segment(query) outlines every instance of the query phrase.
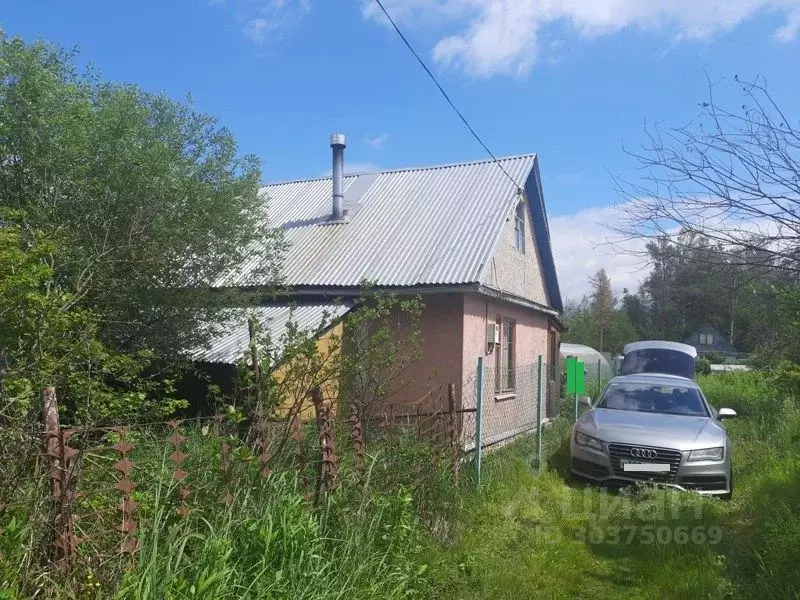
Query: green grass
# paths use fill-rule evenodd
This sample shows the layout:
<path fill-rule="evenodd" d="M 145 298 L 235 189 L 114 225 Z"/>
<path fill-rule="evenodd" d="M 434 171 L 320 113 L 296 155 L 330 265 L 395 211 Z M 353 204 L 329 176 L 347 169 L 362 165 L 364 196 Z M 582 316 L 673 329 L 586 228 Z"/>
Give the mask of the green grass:
<path fill-rule="evenodd" d="M 186 520 L 175 521 L 167 510 L 158 509 L 155 525 L 143 537 L 136 564 L 127 573 L 116 595 L 121 600 L 142 600 L 152 598 L 193 598 L 236 599 L 259 598 L 313 599 L 342 598 L 413 598 L 419 572 L 416 535 L 409 494 L 401 494 L 393 498 L 365 495 L 356 503 L 349 503 L 345 519 L 337 499 L 332 499 L 318 512 L 312 514 L 291 477 L 275 477 L 263 491 L 239 498 L 235 506 L 216 511 L 211 515 L 196 515 Z"/>
<path fill-rule="evenodd" d="M 466 496 L 456 544 L 441 559 L 437 582 L 441 597 L 457 599 L 566 598 L 796 598 L 800 592 L 800 517 L 800 415 L 795 404 L 778 400 L 761 375 L 738 375 L 700 379 L 713 404 L 734 407 L 743 417 L 727 425 L 735 446 L 734 471 L 737 489 L 731 502 L 684 493 L 643 487 L 616 493 L 570 480 L 566 471 L 567 443 L 563 428 L 548 433 L 562 443 L 552 456 L 547 471 L 538 477 L 533 469 L 534 440 L 521 440 L 486 457 L 483 489 Z"/>
<path fill-rule="evenodd" d="M 121 536 L 116 529 L 120 495 L 110 487 L 116 479 L 101 467 L 103 452 L 86 460 L 91 472 L 83 474 L 80 490 L 97 490 L 79 500 L 81 518 L 77 523 L 78 533 L 91 535 L 81 546 L 74 570 L 61 572 L 43 560 L 40 541 L 48 533 L 41 523 L 43 515 L 25 515 L 31 504 L 10 506 L 0 519 L 0 600 L 28 598 L 145 600 L 150 599 L 292 599 L 315 600 L 346 598 L 384 599 L 421 597 L 427 588 L 423 551 L 429 542 L 410 487 L 397 479 L 408 475 L 396 468 L 390 486 L 385 481 L 394 457 L 376 449 L 369 459 L 370 470 L 361 477 L 344 467 L 340 474 L 340 489 L 314 506 L 295 471 L 274 472 L 265 482 L 259 475 L 257 460 L 240 460 L 234 490 L 235 502 L 230 507 L 219 501 L 223 494 L 219 469 L 212 468 L 218 440 L 190 436 L 191 459 L 186 460 L 192 510 L 183 520 L 177 515 L 176 484 L 171 477 L 175 465 L 166 458 L 170 449 L 161 442 L 140 436 L 132 456 L 137 462 L 136 490 L 139 550 L 129 557 L 119 555 Z M 430 465 L 430 454 L 419 457 Z M 107 522 L 100 515 L 109 514 Z"/>
<path fill-rule="evenodd" d="M 135 555 L 121 560 L 100 536 L 82 547 L 85 558 L 70 576 L 50 570 L 34 559 L 38 539 L 24 512 L 8 510 L 0 521 L 0 600 L 30 597 L 68 599 L 298 598 L 306 600 L 364 598 L 510 599 L 607 598 L 655 599 L 798 598 L 800 587 L 800 405 L 779 397 L 767 379 L 758 374 L 745 373 L 699 379 L 713 404 L 737 409 L 741 417 L 726 424 L 734 444 L 735 495 L 731 502 L 668 490 L 638 487 L 615 493 L 569 479 L 567 471 L 569 419 L 560 420 L 548 430 L 543 444 L 548 458 L 540 475 L 535 465 L 536 439 L 528 437 L 486 455 L 481 489 L 473 488 L 466 464 L 462 488 L 453 490 L 446 469 L 439 474 L 430 468 L 432 456 L 422 448 L 404 443 L 372 457 L 370 473 L 359 479 L 344 460 L 340 490 L 315 508 L 306 498 L 296 476 L 284 471 L 261 483 L 252 460 L 249 473 L 240 473 L 236 505 L 221 505 L 219 474 L 208 473 L 203 481 L 193 480 L 193 510 L 185 520 L 176 516 L 171 462 L 165 461 L 163 444 L 150 446 L 140 438 L 136 458 L 152 483 L 137 490 L 140 549 Z M 191 460 L 208 461 L 218 450 L 198 443 Z M 86 508 L 103 509 L 102 503 L 119 501 L 115 493 Z M 566 401 L 561 414 L 570 414 L 573 405 Z"/>

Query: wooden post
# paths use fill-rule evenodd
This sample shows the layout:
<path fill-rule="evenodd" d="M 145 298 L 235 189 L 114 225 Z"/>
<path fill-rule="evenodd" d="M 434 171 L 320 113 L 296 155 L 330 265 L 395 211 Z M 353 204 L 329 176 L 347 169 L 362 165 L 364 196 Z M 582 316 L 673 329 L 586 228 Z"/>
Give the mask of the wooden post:
<path fill-rule="evenodd" d="M 456 426 L 455 389 L 455 384 L 451 382 L 448 386 L 448 431 L 449 443 L 451 447 L 451 467 L 453 478 L 453 482 L 457 487 L 459 480 L 460 462 L 459 439 L 459 433 Z"/>
<path fill-rule="evenodd" d="M 52 499 L 60 499 L 63 491 L 64 473 L 60 463 L 61 454 L 60 427 L 56 392 L 54 387 L 47 387 L 42 392 L 43 416 L 45 427 L 45 437 L 46 453 L 49 458 L 52 483 Z"/>
<path fill-rule="evenodd" d="M 248 322 L 249 338 L 249 346 L 252 366 L 254 395 L 256 410 L 259 411 L 262 409 L 261 396 L 261 388 L 260 381 L 261 369 L 257 344 L 257 323 L 254 317 L 251 317 Z"/>
<path fill-rule="evenodd" d="M 248 323 L 249 335 L 249 342 L 252 366 L 254 381 L 258 384 L 260 377 L 260 368 L 256 336 L 257 331 L 255 318 L 251 317 Z"/>
<path fill-rule="evenodd" d="M 45 445 L 50 464 L 52 485 L 51 489 L 54 511 L 55 547 L 55 556 L 60 568 L 69 571 L 73 565 L 74 556 L 81 539 L 74 534 L 73 519 L 71 514 L 72 492 L 72 480 L 78 451 L 68 446 L 69 440 L 76 431 L 72 430 L 62 431 L 60 427 L 56 390 L 51 386 L 42 390 L 43 417 L 45 426 Z"/>

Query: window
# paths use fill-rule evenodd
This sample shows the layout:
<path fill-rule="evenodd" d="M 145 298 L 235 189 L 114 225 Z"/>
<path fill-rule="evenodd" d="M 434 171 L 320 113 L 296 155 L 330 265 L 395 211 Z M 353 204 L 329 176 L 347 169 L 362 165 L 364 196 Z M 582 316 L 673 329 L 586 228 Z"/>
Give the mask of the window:
<path fill-rule="evenodd" d="M 705 417 L 709 416 L 705 402 L 698 388 L 676 384 L 612 383 L 604 393 L 596 408 L 629 411 Z"/>
<path fill-rule="evenodd" d="M 652 348 L 644 348 L 627 353 L 624 357 L 620 371 L 620 375 L 630 375 L 644 373 L 656 373 L 676 375 L 690 379 L 694 379 L 694 358 L 689 354 L 679 350 Z"/>
<path fill-rule="evenodd" d="M 514 321 L 506 318 L 498 318 L 498 323 L 501 328 L 501 342 L 496 357 L 496 392 L 509 392 L 513 391 L 515 386 L 514 367 L 514 352 L 515 340 L 514 331 L 515 325 Z"/>
<path fill-rule="evenodd" d="M 525 249 L 525 202 L 520 202 L 517 206 L 515 216 L 515 244 L 517 250 L 524 253 Z"/>
<path fill-rule="evenodd" d="M 714 341 L 713 340 L 713 334 L 709 333 L 701 333 L 699 337 L 700 339 L 700 344 L 703 345 L 713 345 Z"/>

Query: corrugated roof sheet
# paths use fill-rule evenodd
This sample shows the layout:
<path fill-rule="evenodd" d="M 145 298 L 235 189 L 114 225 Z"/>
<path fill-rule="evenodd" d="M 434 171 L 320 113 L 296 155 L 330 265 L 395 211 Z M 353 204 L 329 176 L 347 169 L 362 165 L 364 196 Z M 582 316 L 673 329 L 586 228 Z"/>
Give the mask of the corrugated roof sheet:
<path fill-rule="evenodd" d="M 344 184 L 344 207 L 351 212 L 348 223 L 330 223 L 332 183 L 329 178 L 266 185 L 260 192 L 268 203 L 270 225 L 283 228 L 289 245 L 283 269 L 286 284 L 290 286 L 355 287 L 366 279 L 382 286 L 405 286 L 478 283 L 483 265 L 489 258 L 511 208 L 516 200 L 517 187 L 492 160 L 346 176 Z M 524 187 L 535 161 L 534 153 L 499 159 L 500 164 L 520 188 Z M 270 283 L 259 279 L 254 270 L 257 266 L 254 261 L 217 282 L 216 286 L 255 286 Z"/>
<path fill-rule="evenodd" d="M 212 340 L 208 348 L 197 349 L 189 353 L 192 360 L 214 363 L 234 364 L 244 356 L 249 346 L 249 315 L 255 316 L 261 325 L 261 331 L 269 333 L 271 342 L 280 354 L 282 350 L 282 341 L 287 331 L 289 323 L 296 325 L 299 331 L 315 334 L 346 313 L 349 307 L 342 304 L 315 304 L 313 305 L 276 305 L 235 310 L 232 315 L 221 324 L 222 333 Z"/>

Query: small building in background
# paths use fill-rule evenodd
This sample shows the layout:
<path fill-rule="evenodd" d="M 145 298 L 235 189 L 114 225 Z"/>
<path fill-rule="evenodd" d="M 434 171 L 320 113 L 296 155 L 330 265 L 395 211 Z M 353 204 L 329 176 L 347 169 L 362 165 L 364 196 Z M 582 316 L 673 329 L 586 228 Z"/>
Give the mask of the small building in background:
<path fill-rule="evenodd" d="M 728 359 L 735 359 L 746 358 L 747 355 L 738 351 L 726 338 L 710 325 L 706 324 L 699 328 L 686 339 L 685 343 L 694 347 L 697 351 L 698 357 L 703 357 L 710 354 L 717 353 L 724 355 Z"/>

